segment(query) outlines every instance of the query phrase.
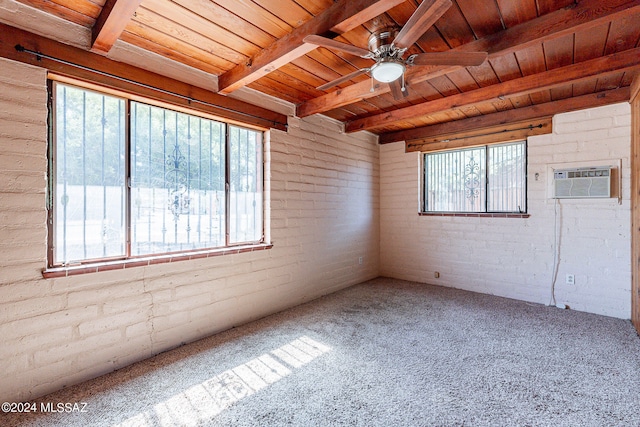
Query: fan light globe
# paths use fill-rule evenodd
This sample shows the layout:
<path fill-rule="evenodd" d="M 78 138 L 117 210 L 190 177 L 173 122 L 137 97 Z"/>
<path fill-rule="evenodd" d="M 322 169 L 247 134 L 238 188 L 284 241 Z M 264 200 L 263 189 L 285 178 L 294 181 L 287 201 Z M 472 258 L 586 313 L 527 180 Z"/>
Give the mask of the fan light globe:
<path fill-rule="evenodd" d="M 404 64 L 400 62 L 394 62 L 391 61 L 387 62 L 381 62 L 373 66 L 371 70 L 372 77 L 376 80 L 380 82 L 387 83 L 394 81 L 401 77 L 405 70 Z"/>

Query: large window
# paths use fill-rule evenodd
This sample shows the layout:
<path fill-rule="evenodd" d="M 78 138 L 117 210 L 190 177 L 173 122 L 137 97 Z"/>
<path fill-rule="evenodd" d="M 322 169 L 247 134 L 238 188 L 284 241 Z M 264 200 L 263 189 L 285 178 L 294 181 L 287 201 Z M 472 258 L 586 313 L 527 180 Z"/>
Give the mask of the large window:
<path fill-rule="evenodd" d="M 525 141 L 515 143 L 501 144 L 424 154 L 424 202 L 423 211 L 428 212 L 463 212 L 492 213 L 496 212 L 517 213 L 526 213 L 526 148 Z"/>
<path fill-rule="evenodd" d="M 260 243 L 263 239 L 263 161 L 262 132 L 59 83 L 53 82 L 51 159 L 49 265 L 56 266 L 85 262 L 227 247 L 242 244 Z"/>

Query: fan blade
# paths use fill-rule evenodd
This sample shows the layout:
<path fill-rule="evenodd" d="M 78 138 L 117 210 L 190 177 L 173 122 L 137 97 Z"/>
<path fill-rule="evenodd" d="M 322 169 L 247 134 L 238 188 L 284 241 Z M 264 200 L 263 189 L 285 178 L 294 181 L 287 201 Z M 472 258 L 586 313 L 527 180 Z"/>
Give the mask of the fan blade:
<path fill-rule="evenodd" d="M 389 86 L 391 90 L 391 92 L 395 100 L 402 100 L 403 98 L 408 96 L 408 91 L 405 83 L 404 88 L 403 87 L 402 83 L 402 79 L 397 79 L 389 83 Z"/>
<path fill-rule="evenodd" d="M 415 65 L 448 65 L 471 66 L 477 66 L 482 64 L 487 58 L 488 54 L 485 52 L 474 52 L 452 51 L 446 52 L 439 52 L 423 53 L 410 56 L 407 60 L 407 63 Z"/>
<path fill-rule="evenodd" d="M 316 88 L 319 90 L 325 90 L 335 86 L 367 72 L 371 69 L 365 67 L 364 69 L 360 69 L 351 73 L 334 80 L 325 84 Z"/>
<path fill-rule="evenodd" d="M 339 50 L 358 56 L 365 58 L 369 58 L 373 55 L 370 51 L 348 44 L 337 41 L 324 37 L 316 35 L 308 35 L 302 40 L 306 43 L 312 44 L 324 47 L 331 49 L 335 49 Z"/>
<path fill-rule="evenodd" d="M 408 48 L 419 39 L 421 35 L 425 33 L 452 5 L 451 0 L 424 0 L 418 7 L 400 31 L 393 42 L 393 45 L 401 49 Z"/>

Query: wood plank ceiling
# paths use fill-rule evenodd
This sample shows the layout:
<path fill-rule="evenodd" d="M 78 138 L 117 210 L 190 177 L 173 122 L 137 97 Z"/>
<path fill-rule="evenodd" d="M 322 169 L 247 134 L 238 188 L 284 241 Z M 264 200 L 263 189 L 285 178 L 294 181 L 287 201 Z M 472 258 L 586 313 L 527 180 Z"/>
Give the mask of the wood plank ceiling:
<path fill-rule="evenodd" d="M 326 90 L 316 89 L 323 84 L 373 64 L 372 60 L 306 43 L 303 37 L 317 33 L 365 49 L 371 33 L 389 26 L 403 26 L 422 1 L 413 0 L 105 0 L 16 0 L 92 30 L 92 52 L 104 54 L 119 40 L 217 76 L 219 93 L 228 94 L 244 86 L 296 104 L 299 117 L 320 113 L 344 122 L 347 131 L 369 130 L 381 135 L 381 142 L 424 139 L 437 135 L 548 116 L 558 112 L 629 100 L 629 87 L 640 68 L 640 0 L 452 0 L 452 6 L 409 48 L 405 57 L 412 53 L 453 51 L 460 52 L 479 51 L 488 52 L 488 60 L 478 66 L 409 66 L 405 74 L 409 96 L 397 99 L 392 95 L 388 84 L 374 81 L 365 73 Z"/>

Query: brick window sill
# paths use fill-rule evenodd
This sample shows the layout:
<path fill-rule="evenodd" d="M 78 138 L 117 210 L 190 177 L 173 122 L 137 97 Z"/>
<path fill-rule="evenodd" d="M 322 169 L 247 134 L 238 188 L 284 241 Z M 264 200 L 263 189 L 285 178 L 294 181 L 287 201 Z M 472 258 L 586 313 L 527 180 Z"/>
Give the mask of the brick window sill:
<path fill-rule="evenodd" d="M 131 268 L 189 260 L 208 258 L 226 255 L 267 250 L 272 248 L 273 244 L 260 244 L 256 245 L 251 245 L 231 247 L 175 254 L 160 255 L 111 261 L 104 261 L 43 269 L 42 273 L 43 277 L 47 279 L 73 276 L 77 275 L 116 270 L 123 270 Z"/>
<path fill-rule="evenodd" d="M 529 218 L 530 214 L 525 213 L 519 214 L 521 213 L 469 213 L 439 212 L 419 212 L 419 216 L 426 216 L 449 217 L 463 217 L 486 218 Z"/>

